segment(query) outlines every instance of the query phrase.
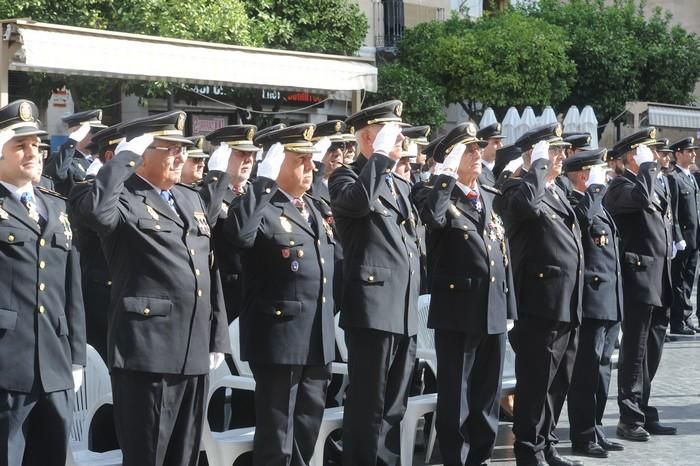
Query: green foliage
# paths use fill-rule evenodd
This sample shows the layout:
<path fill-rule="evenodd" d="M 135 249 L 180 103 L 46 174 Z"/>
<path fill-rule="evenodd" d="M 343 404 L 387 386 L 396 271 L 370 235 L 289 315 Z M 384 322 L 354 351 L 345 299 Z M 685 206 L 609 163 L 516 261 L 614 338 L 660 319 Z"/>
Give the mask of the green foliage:
<path fill-rule="evenodd" d="M 530 105 L 558 103 L 566 98 L 573 82 L 574 66 L 567 56 L 568 43 L 562 29 L 538 19 L 514 11 L 485 17 L 476 21 L 454 17 L 444 22 L 433 22 L 421 24 L 406 32 L 402 41 L 398 44 L 399 60 L 403 65 L 422 75 L 445 90 L 444 103 L 460 103 L 473 113 L 477 102 L 498 107 L 508 105 Z M 411 102 L 406 105 L 407 109 L 418 102 Z"/>
<path fill-rule="evenodd" d="M 405 102 L 404 111 L 402 117 L 404 121 L 413 125 L 429 125 L 434 128 L 440 127 L 445 122 L 444 103 L 443 98 L 444 90 L 420 74 L 398 63 L 382 64 L 378 67 L 378 93 L 367 95 L 366 104 L 370 105 L 393 99 L 399 99 Z"/>
<path fill-rule="evenodd" d="M 645 100 L 681 104 L 686 104 L 693 101 L 692 93 L 700 75 L 700 45 L 696 36 L 688 33 L 678 26 L 670 27 L 670 16 L 657 9 L 645 18 L 644 4 L 634 0 L 615 0 L 612 5 L 600 0 L 571 0 L 566 3 L 555 0 L 541 0 L 537 7 L 526 9 L 527 14 L 564 28 L 571 43 L 568 53 L 570 58 L 576 63 L 577 76 L 570 95 L 563 105 L 592 105 L 601 121 L 614 117 L 622 111 L 626 102 L 633 100 Z"/>
<path fill-rule="evenodd" d="M 349 55 L 355 53 L 361 46 L 368 30 L 368 19 L 355 3 L 344 0 L 245 0 L 248 13 L 253 25 L 252 30 L 256 41 L 268 47 L 313 52 Z"/>

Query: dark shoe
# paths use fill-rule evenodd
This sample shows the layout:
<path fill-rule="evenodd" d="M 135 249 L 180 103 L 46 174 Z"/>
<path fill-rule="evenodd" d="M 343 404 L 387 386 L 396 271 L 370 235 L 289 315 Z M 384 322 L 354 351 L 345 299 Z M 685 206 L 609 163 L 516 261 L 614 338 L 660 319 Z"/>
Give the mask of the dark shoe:
<path fill-rule="evenodd" d="M 546 459 L 547 463 L 551 466 L 583 466 L 583 462 L 579 460 L 566 458 L 561 456 L 557 453 L 554 454 Z"/>
<path fill-rule="evenodd" d="M 586 456 L 597 458 L 608 458 L 608 453 L 602 446 L 594 442 L 590 441 L 585 444 L 572 444 L 572 451 L 575 453 Z"/>
<path fill-rule="evenodd" d="M 612 441 L 606 438 L 599 438 L 597 443 L 604 449 L 607 451 L 623 451 L 625 446 L 618 442 Z"/>
<path fill-rule="evenodd" d="M 690 328 L 686 326 L 682 326 L 684 327 L 676 328 L 671 328 L 670 332 L 671 334 L 682 335 L 695 335 L 695 331 Z"/>
<path fill-rule="evenodd" d="M 653 435 L 676 435 L 677 431 L 676 427 L 664 425 L 657 421 L 653 422 L 646 423 L 644 427 L 647 432 Z"/>
<path fill-rule="evenodd" d="M 650 434 L 641 426 L 622 424 L 624 423 L 618 423 L 616 431 L 617 436 L 628 440 L 637 441 L 648 441 L 650 438 Z"/>

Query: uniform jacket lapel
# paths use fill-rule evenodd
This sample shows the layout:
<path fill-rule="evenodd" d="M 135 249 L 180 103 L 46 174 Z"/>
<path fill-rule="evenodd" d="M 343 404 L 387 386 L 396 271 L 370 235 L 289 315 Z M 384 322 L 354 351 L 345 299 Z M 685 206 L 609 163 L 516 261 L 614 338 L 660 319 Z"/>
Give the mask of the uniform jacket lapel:
<path fill-rule="evenodd" d="M 283 192 L 278 192 L 274 197 L 272 203 L 281 208 L 286 217 L 313 236 L 315 236 L 315 232 L 301 214 L 298 209 L 294 206 L 289 198 Z M 308 205 L 306 210 L 309 210 Z"/>
<path fill-rule="evenodd" d="M 32 230 L 41 235 L 41 233 L 39 225 L 29 217 L 27 209 L 17 200 L 12 195 L 3 185 L 0 185 L 0 194 L 3 196 L 0 200 L 0 207 Z"/>
<path fill-rule="evenodd" d="M 174 198 L 176 205 L 180 212 L 180 216 L 178 216 L 184 223 L 188 229 L 194 219 L 195 206 L 177 189 L 173 189 L 171 192 Z M 202 211 L 202 215 L 206 215 L 206 212 Z M 172 210 L 168 205 L 168 209 Z"/>
<path fill-rule="evenodd" d="M 453 189 L 452 195 L 452 199 L 456 208 L 469 218 L 478 226 L 480 226 L 480 216 L 479 212 L 475 209 L 467 199 L 465 194 L 459 186 L 455 185 Z"/>
<path fill-rule="evenodd" d="M 137 175 L 132 178 L 134 185 L 134 193 L 143 198 L 144 205 L 145 204 L 153 209 L 159 214 L 171 220 L 181 226 L 184 226 L 183 220 L 179 217 L 161 197 L 154 187 Z"/>
<path fill-rule="evenodd" d="M 46 235 L 49 231 L 50 232 L 57 228 L 57 223 L 60 223 L 60 219 L 61 215 L 65 216 L 67 222 L 67 215 L 65 211 L 59 212 L 56 211 L 53 204 L 42 192 L 37 189 L 34 189 L 34 194 L 35 198 L 40 198 L 44 205 L 46 209 L 46 223 L 43 229 L 42 236 Z M 66 229 L 62 224 L 61 226 L 65 231 Z"/>

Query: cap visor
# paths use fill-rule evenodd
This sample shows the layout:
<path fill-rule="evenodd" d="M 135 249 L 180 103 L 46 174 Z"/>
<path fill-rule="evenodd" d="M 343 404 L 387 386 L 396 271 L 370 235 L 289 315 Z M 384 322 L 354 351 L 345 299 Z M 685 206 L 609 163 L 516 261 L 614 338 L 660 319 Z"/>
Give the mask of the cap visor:
<path fill-rule="evenodd" d="M 183 145 L 190 146 L 194 146 L 194 143 L 190 140 L 184 137 L 172 136 L 155 136 L 154 139 L 159 140 L 182 143 Z"/>
<path fill-rule="evenodd" d="M 14 129 L 14 134 L 13 138 L 25 137 L 34 135 L 37 136 L 41 136 L 48 135 L 47 132 L 31 126 L 24 127 L 19 127 Z"/>
<path fill-rule="evenodd" d="M 260 150 L 261 148 L 252 144 L 242 144 L 240 145 L 230 146 L 231 149 L 234 150 L 245 152 L 256 152 Z"/>

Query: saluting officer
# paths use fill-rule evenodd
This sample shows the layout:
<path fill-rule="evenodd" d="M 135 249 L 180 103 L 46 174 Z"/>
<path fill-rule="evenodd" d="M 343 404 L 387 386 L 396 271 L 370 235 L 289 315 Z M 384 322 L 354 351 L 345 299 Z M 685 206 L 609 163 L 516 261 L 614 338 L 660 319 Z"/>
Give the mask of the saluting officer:
<path fill-rule="evenodd" d="M 75 183 L 85 180 L 87 170 L 94 158 L 92 153 L 97 147 L 92 141 L 92 134 L 107 127 L 102 122 L 102 110 L 97 109 L 72 114 L 62 118 L 69 128 L 70 133 L 67 141 L 62 144 L 57 152 L 47 160 L 45 171 L 46 175 L 53 179 L 57 191 L 67 197 Z"/>
<path fill-rule="evenodd" d="M 204 179 L 204 171 L 205 165 L 210 156 L 210 155 L 203 150 L 204 138 L 203 136 L 193 136 L 188 138 L 192 143 L 192 147 L 187 149 L 187 159 L 183 167 L 180 183 L 197 188 Z"/>
<path fill-rule="evenodd" d="M 564 157 L 563 148 L 568 145 L 561 139 L 561 127 L 557 123 L 536 128 L 523 135 L 517 142 L 523 152 L 523 169 L 520 177 L 510 177 L 502 185 L 503 195 L 495 198 L 493 207 L 502 215 L 510 242 L 518 315 L 514 330 L 516 359 L 515 366 L 517 378 L 514 415 L 515 452 L 517 465 L 542 465 L 561 466 L 581 463 L 563 458 L 556 451 L 557 438 L 554 431 L 566 393 L 572 372 L 576 347 L 576 332 L 581 320 L 581 304 L 583 261 L 583 249 L 578 221 L 564 193 L 555 181 L 560 174 Z"/>
<path fill-rule="evenodd" d="M 568 412 L 570 424 L 570 437 L 574 451 L 589 456 L 606 458 L 609 451 L 617 451 L 625 449 L 621 444 L 607 439 L 601 424 L 607 401 L 612 368 L 612 356 L 619 333 L 623 307 L 622 302 L 623 294 L 619 255 L 619 238 L 616 226 L 612 218 L 602 205 L 607 183 L 606 148 L 577 151 L 563 162 L 563 168 L 571 181 L 573 190 L 569 198 L 578 219 L 581 231 L 585 263 L 581 322 L 578 345 L 570 387 L 568 393 Z"/>
<path fill-rule="evenodd" d="M 488 185 L 494 187 L 496 183 L 496 177 L 493 171 L 496 161 L 496 157 L 497 151 L 503 147 L 502 142 L 504 137 L 501 133 L 502 128 L 500 123 L 496 122 L 479 129 L 477 133 L 477 137 L 489 143 L 483 148 L 482 159 L 482 169 L 480 177 L 480 181 L 482 185 Z"/>
<path fill-rule="evenodd" d="M 431 297 L 428 327 L 435 329 L 435 343 L 437 359 L 437 432 L 443 463 L 448 466 L 481 465 L 490 458 L 495 444 L 498 427 L 501 383 L 506 341 L 507 319 L 515 317 L 515 301 L 508 246 L 501 218 L 493 210 L 493 199 L 501 193 L 489 185 L 477 181 L 482 171 L 481 149 L 486 143 L 479 138 L 474 123 L 461 123 L 449 132 L 435 150 L 434 159 L 443 165 L 443 174 L 437 176 L 421 209 L 421 217 L 431 231 L 431 246 L 428 252 L 432 266 Z"/>
<path fill-rule="evenodd" d="M 420 126 L 406 126 L 402 128 L 402 133 L 405 138 L 404 143 L 404 156 L 408 154 L 409 158 L 406 162 L 408 163 L 408 180 L 411 184 L 415 184 L 421 181 L 422 170 L 425 163 L 426 157 L 423 151 L 429 143 L 428 138 L 430 134 L 431 130 L 430 126 L 426 125 Z"/>
<path fill-rule="evenodd" d="M 249 181 L 255 162 L 255 155 L 261 148 L 253 142 L 256 133 L 257 127 L 253 125 L 233 125 L 220 128 L 209 134 L 205 137 L 212 145 L 217 146 L 209 162 L 209 171 L 203 185 L 211 186 L 221 182 L 220 171 L 228 174 L 223 200 L 218 202 L 220 209 L 217 223 L 213 229 L 213 243 L 215 256 L 219 264 L 228 324 L 240 315 L 242 285 L 241 281 L 242 267 L 240 252 L 231 239 L 223 230 L 224 222 L 228 215 L 228 211 L 234 200 L 247 192 L 250 185 Z"/>
<path fill-rule="evenodd" d="M 614 148 L 616 153 L 620 154 L 625 167 L 624 173 L 611 181 L 604 199 L 604 206 L 611 214 L 620 231 L 623 287 L 624 318 L 622 324 L 623 335 L 618 366 L 618 403 L 620 410 L 620 418 L 617 428 L 617 435 L 630 440 L 645 441 L 649 439 L 649 434 L 675 434 L 675 428 L 659 424 L 656 409 L 648 406 L 648 402 L 651 379 L 650 371 L 655 371 L 660 359 L 666 326 L 655 324 L 658 319 L 666 320 L 666 309 L 672 301 L 671 279 L 672 231 L 673 216 L 668 201 L 661 198 L 656 190 L 658 167 L 653 154 L 647 145 L 655 142 L 656 128 L 650 127 L 636 132 L 620 141 Z M 663 332 L 655 332 L 653 328 L 663 328 Z M 650 351 L 652 344 L 656 351 Z"/>
<path fill-rule="evenodd" d="M 328 189 L 328 180 L 332 172 L 342 164 L 346 145 L 344 133 L 346 126 L 344 122 L 339 120 L 331 120 L 317 124 L 314 134 L 314 142 L 319 142 L 322 138 L 326 138 L 330 144 L 322 155 L 322 160 L 313 162 L 315 163 L 314 179 L 310 190 L 311 194 L 322 199 L 327 203 L 330 203 L 330 195 Z"/>
<path fill-rule="evenodd" d="M 593 149 L 590 144 L 592 139 L 590 134 L 586 132 L 577 132 L 573 133 L 563 133 L 562 137 L 564 141 L 571 145 L 566 149 L 567 158 L 579 152 L 584 151 L 588 151 Z"/>
<path fill-rule="evenodd" d="M 675 168 L 668 173 L 669 190 L 676 213 L 673 233 L 676 255 L 672 261 L 672 271 L 673 301 L 671 308 L 671 333 L 688 334 L 696 333 L 687 323 L 694 310 L 691 301 L 692 291 L 695 283 L 698 253 L 700 242 L 698 238 L 700 230 L 698 223 L 700 215 L 700 191 L 694 177 L 689 170 L 690 165 L 695 163 L 697 145 L 695 145 L 693 137 L 687 137 L 673 144 L 669 148 L 673 153 L 675 161 Z"/>
<path fill-rule="evenodd" d="M 185 147 L 192 143 L 182 135 L 186 114 L 176 111 L 135 120 L 120 126 L 127 140 L 117 146 L 114 158 L 101 168 L 91 189 L 74 193 L 71 199 L 74 215 L 100 235 L 113 282 L 112 288 L 108 342 L 108 362 L 111 372 L 116 430 L 125 465 L 193 465 L 197 460 L 207 393 L 207 373 L 222 362 L 229 345 L 224 305 L 216 270 L 210 271 L 210 228 L 221 206 L 207 206 L 196 191 L 178 183 L 186 154 Z"/>
<path fill-rule="evenodd" d="M 345 123 L 354 130 L 361 153 L 353 164 L 336 168 L 329 181 L 332 209 L 344 251 L 344 287 L 340 321 L 344 329 L 348 351 L 348 368 L 350 384 L 344 411 L 343 432 L 343 465 L 400 464 L 400 424 L 406 409 L 407 393 L 415 360 L 420 264 L 409 183 L 391 172 L 401 153 L 401 123 L 402 102 L 394 100 L 366 108 L 348 118 Z"/>
<path fill-rule="evenodd" d="M 270 140 L 281 144 L 282 151 L 271 150 L 258 168 L 258 176 L 244 195 L 233 200 L 224 227 L 237 247 L 245 250 L 243 257 L 243 303 L 240 317 L 241 357 L 250 363 L 256 382 L 255 396 L 256 420 L 253 461 L 257 465 L 287 464 L 302 465 L 309 464 L 320 428 L 335 349 L 333 310 L 333 251 L 335 240 L 331 228 L 330 208 L 321 200 L 305 194 L 312 182 L 314 145 L 311 141 L 314 128 L 313 124 L 300 124 L 268 133 Z"/>
<path fill-rule="evenodd" d="M 63 466 L 66 462 L 68 440 L 72 422 L 73 388 L 78 389 L 82 379 L 82 367 L 86 362 L 85 327 L 78 254 L 72 240 L 73 236 L 64 199 L 56 193 L 32 185 L 41 177 L 39 136 L 47 134 L 38 127 L 38 110 L 35 104 L 27 100 L 18 100 L 0 109 L 0 267 L 3 276 L 0 282 L 0 428 L 0 466 L 43 465 Z"/>

